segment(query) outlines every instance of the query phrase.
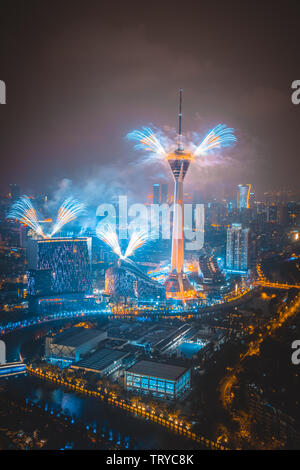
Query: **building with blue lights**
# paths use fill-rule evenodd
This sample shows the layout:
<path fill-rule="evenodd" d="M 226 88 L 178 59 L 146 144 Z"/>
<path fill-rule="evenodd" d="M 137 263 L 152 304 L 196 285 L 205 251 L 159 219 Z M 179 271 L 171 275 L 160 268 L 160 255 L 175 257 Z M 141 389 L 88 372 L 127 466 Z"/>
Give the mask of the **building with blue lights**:
<path fill-rule="evenodd" d="M 76 328 L 72 328 L 54 337 L 46 337 L 45 354 L 48 361 L 62 366 L 66 366 L 79 361 L 82 357 L 93 349 L 102 341 L 107 338 L 107 332 L 95 329 Z"/>
<path fill-rule="evenodd" d="M 178 398 L 190 389 L 191 385 L 191 370 L 183 367 L 167 364 L 141 360 L 125 371 L 125 386 L 126 390 L 142 394 L 150 394 L 159 398 L 172 400 Z"/>
<path fill-rule="evenodd" d="M 226 261 L 226 269 L 230 271 L 237 272 L 246 272 L 248 268 L 249 264 L 249 228 L 242 228 L 242 225 L 236 223 L 227 229 Z"/>
<path fill-rule="evenodd" d="M 76 238 L 55 238 L 40 240 L 38 242 L 38 252 L 37 267 L 38 271 L 45 270 L 50 270 L 51 274 L 51 281 L 49 287 L 49 294 L 70 293 L 91 293 L 92 289 L 91 268 L 91 238 L 85 237 Z"/>
<path fill-rule="evenodd" d="M 52 238 L 35 241 L 36 249 L 36 263 L 30 261 L 30 268 L 27 272 L 27 287 L 30 310 L 41 313 L 50 313 L 61 310 L 96 308 L 95 299 L 91 297 L 92 291 L 91 258 L 91 238 L 87 237 L 69 238 L 65 237 L 63 238 Z"/>
<path fill-rule="evenodd" d="M 0 364 L 0 378 L 2 378 L 26 373 L 26 365 L 22 362 L 12 362 L 14 363 L 10 363 Z"/>
<path fill-rule="evenodd" d="M 160 301 L 165 300 L 166 296 L 166 291 L 164 286 L 146 275 L 133 263 L 120 259 L 117 264 L 107 269 L 105 275 L 105 292 L 115 299 L 147 300 Z"/>
<path fill-rule="evenodd" d="M 91 294 L 74 293 L 76 294 L 64 294 L 49 296 L 45 296 L 34 299 L 34 303 L 30 303 L 34 306 L 36 311 L 40 314 L 53 314 L 61 312 L 90 311 L 99 311 L 103 307 L 103 303 L 99 303 L 95 297 Z"/>
<path fill-rule="evenodd" d="M 251 184 L 247 184 L 245 185 L 239 184 L 238 186 L 237 199 L 237 205 L 238 209 L 245 209 L 249 208 L 249 202 L 250 196 Z"/>

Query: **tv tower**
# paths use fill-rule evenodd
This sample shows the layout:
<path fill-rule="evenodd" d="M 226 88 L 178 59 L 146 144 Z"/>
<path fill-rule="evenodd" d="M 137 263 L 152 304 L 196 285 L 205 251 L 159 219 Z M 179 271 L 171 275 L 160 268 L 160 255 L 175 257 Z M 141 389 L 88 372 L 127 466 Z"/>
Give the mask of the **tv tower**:
<path fill-rule="evenodd" d="M 172 240 L 171 269 L 169 275 L 165 283 L 166 289 L 170 297 L 179 297 L 184 299 L 184 292 L 194 290 L 189 282 L 187 277 L 184 273 L 184 248 L 183 217 L 184 210 L 183 201 L 183 182 L 191 161 L 193 158 L 191 153 L 185 151 L 183 147 L 182 136 L 182 89 L 180 89 L 178 123 L 178 144 L 177 148 L 173 153 L 169 153 L 166 157 L 168 161 L 173 174 L 175 184 L 174 191 L 174 201 L 173 224 Z"/>
<path fill-rule="evenodd" d="M 170 272 L 165 282 L 167 296 L 183 300 L 198 297 L 200 296 L 191 285 L 184 271 L 183 202 L 183 182 L 191 162 L 197 159 L 211 151 L 216 150 L 233 145 L 237 140 L 234 134 L 234 128 L 229 128 L 223 124 L 218 124 L 215 128 L 211 129 L 208 133 L 197 146 L 193 142 L 189 142 L 188 147 L 191 150 L 185 150 L 183 146 L 182 131 L 182 89 L 180 89 L 179 113 L 178 126 L 177 147 L 175 151 L 171 150 L 167 142 L 167 149 L 150 127 L 144 127 L 140 130 L 135 130 L 127 134 L 127 139 L 136 141 L 135 150 L 142 150 L 148 152 L 147 162 L 154 162 L 155 160 L 168 161 L 173 174 L 175 183 L 174 194 L 173 228 L 172 239 L 171 268 Z"/>

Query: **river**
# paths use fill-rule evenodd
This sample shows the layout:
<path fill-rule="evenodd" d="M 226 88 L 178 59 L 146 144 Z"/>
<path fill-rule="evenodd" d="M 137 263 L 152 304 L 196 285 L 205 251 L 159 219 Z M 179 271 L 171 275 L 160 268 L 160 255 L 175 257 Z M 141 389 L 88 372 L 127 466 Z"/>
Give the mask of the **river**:
<path fill-rule="evenodd" d="M 35 377 L 26 375 L 8 379 L 7 385 L 31 401 L 45 403 L 49 409 L 61 410 L 87 425 L 96 428 L 107 435 L 114 441 L 120 441 L 128 444 L 130 448 L 141 449 L 183 449 L 194 449 L 200 446 L 152 422 L 133 416 L 118 408 L 112 407 L 96 399 L 79 395 L 73 392 L 66 391 L 54 384 L 45 382 Z M 11 333 L 4 338 L 7 348 L 7 361 L 18 360 L 20 351 L 28 360 L 31 353 L 36 353 L 42 346 L 41 339 L 28 343 L 33 338 L 38 338 L 50 325 L 39 326 L 28 329 Z"/>

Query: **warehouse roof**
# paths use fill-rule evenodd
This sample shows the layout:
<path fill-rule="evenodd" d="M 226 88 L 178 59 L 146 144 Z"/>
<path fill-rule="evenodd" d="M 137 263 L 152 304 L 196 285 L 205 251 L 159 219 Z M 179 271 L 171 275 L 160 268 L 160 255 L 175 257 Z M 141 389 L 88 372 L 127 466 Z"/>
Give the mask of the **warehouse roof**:
<path fill-rule="evenodd" d="M 120 360 L 128 355 L 128 351 L 123 351 L 106 348 L 102 348 L 87 358 L 85 358 L 80 361 L 72 366 L 72 368 L 81 368 L 100 372 L 104 370 L 116 361 Z"/>
<path fill-rule="evenodd" d="M 186 368 L 163 363 L 158 363 L 150 361 L 145 361 L 143 360 L 138 362 L 128 369 L 127 372 L 130 372 L 142 375 L 175 381 L 184 373 L 188 370 Z"/>
<path fill-rule="evenodd" d="M 81 328 L 76 327 L 71 329 L 66 332 L 60 334 L 53 340 L 53 344 L 58 344 L 64 346 L 74 347 L 78 347 L 85 343 L 91 341 L 104 333 L 99 330 L 95 329 L 91 329 Z"/>

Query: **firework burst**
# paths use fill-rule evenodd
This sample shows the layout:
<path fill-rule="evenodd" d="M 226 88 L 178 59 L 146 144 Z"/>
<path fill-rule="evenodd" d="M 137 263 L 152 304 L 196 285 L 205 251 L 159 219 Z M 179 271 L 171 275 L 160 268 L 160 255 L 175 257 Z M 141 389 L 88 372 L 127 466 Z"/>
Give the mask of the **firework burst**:
<path fill-rule="evenodd" d="M 96 234 L 98 238 L 107 244 L 111 248 L 113 252 L 119 256 L 121 258 L 123 258 L 117 234 L 115 228 L 110 223 L 106 223 L 104 224 L 98 224 L 97 228 L 96 229 Z"/>
<path fill-rule="evenodd" d="M 137 231 L 136 229 L 132 234 L 130 238 L 129 242 L 124 255 L 122 254 L 119 242 L 118 236 L 114 227 L 111 223 L 108 222 L 103 224 L 98 224 L 96 229 L 96 233 L 97 237 L 108 245 L 117 256 L 122 259 L 126 259 L 132 256 L 136 250 L 145 244 L 149 239 L 148 232 L 145 230 Z"/>
<path fill-rule="evenodd" d="M 7 219 L 14 219 L 28 226 L 38 235 L 46 239 L 46 237 L 40 224 L 38 220 L 37 213 L 35 209 L 32 204 L 31 200 L 27 196 L 23 196 L 17 200 L 12 206 L 7 216 Z"/>
<path fill-rule="evenodd" d="M 167 153 L 163 145 L 152 129 L 148 127 L 142 127 L 142 130 L 135 130 L 127 134 L 127 139 L 138 142 L 134 147 L 135 150 L 145 150 L 155 155 L 160 158 L 164 159 L 166 157 Z"/>
<path fill-rule="evenodd" d="M 57 219 L 52 231 L 50 235 L 50 238 L 56 233 L 60 231 L 66 224 L 76 219 L 79 215 L 84 213 L 86 208 L 85 204 L 80 202 L 72 197 L 67 198 L 60 207 L 58 211 Z"/>
<path fill-rule="evenodd" d="M 206 135 L 199 145 L 197 145 L 191 141 L 186 142 L 187 152 L 191 161 L 207 154 L 225 147 L 232 146 L 237 140 L 234 134 L 234 128 L 229 128 L 223 124 L 219 124 Z M 164 135 L 162 131 L 154 132 L 150 127 L 144 127 L 140 130 L 135 130 L 126 135 L 128 139 L 137 142 L 133 149 L 138 150 L 143 150 L 150 153 L 160 160 L 167 160 L 169 155 L 172 155 L 176 149 L 176 145 L 174 142 L 172 152 L 170 143 L 167 148 L 161 141 L 169 142 L 169 139 Z M 158 133 L 162 137 L 158 138 Z M 182 138 L 180 134 L 180 142 Z"/>
<path fill-rule="evenodd" d="M 148 232 L 147 230 L 141 230 L 140 232 L 136 231 L 133 232 L 126 250 L 125 253 L 124 258 L 130 257 L 134 254 L 135 250 L 139 248 L 145 244 L 149 239 Z"/>
<path fill-rule="evenodd" d="M 192 155 L 195 157 L 203 155 L 210 151 L 233 145 L 237 140 L 234 134 L 234 128 L 229 128 L 222 124 L 220 124 L 210 131 L 198 146 L 197 146 Z M 193 146 L 195 144 L 190 144 Z"/>

